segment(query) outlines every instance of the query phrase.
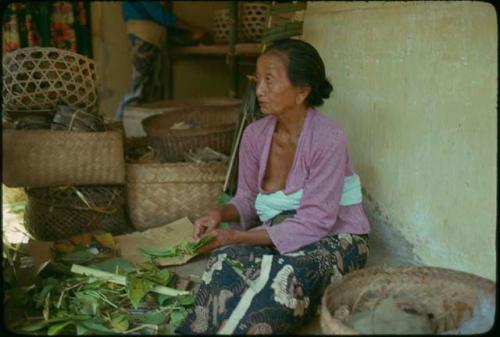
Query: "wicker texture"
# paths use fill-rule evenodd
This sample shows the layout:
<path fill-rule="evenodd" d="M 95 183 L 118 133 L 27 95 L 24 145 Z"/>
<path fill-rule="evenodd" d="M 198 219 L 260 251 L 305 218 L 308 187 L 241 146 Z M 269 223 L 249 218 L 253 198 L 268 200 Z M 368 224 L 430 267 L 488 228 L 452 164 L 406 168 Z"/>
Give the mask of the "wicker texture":
<path fill-rule="evenodd" d="M 50 241 L 62 240 L 74 235 L 99 230 L 112 233 L 114 235 L 122 234 L 130 231 L 125 214 L 125 201 L 123 193 L 123 187 L 113 186 L 97 186 L 93 187 L 41 188 L 27 189 L 28 201 L 24 215 L 25 226 L 29 233 L 39 240 Z"/>
<path fill-rule="evenodd" d="M 67 105 L 90 110 L 97 103 L 96 66 L 94 61 L 86 57 L 70 51 L 50 47 L 30 47 L 28 48 L 21 48 L 7 54 L 3 58 L 3 111 L 36 110 L 53 111 L 57 103 L 63 103 Z"/>
<path fill-rule="evenodd" d="M 269 14 L 270 8 L 270 4 L 261 2 L 241 2 L 241 28 L 243 35 L 244 39 L 249 42 L 260 42 L 261 39 L 266 28 L 266 24 Z"/>
<path fill-rule="evenodd" d="M 350 273 L 340 280 L 334 281 L 326 290 L 322 299 L 320 323 L 323 333 L 332 335 L 345 334 L 360 334 L 341 320 L 334 317 L 334 312 L 345 305 L 350 312 L 355 305 L 354 312 L 362 311 L 365 303 L 369 300 L 386 298 L 393 296 L 397 304 L 401 309 L 420 314 L 427 314 L 430 318 L 431 324 L 436 333 L 440 333 L 457 328 L 461 321 L 470 318 L 479 295 L 484 293 L 494 304 L 496 299 L 496 287 L 494 282 L 472 274 L 436 267 L 372 267 Z"/>
<path fill-rule="evenodd" d="M 127 164 L 127 198 L 129 219 L 136 229 L 141 230 L 160 226 L 183 217 L 195 218 L 208 209 L 216 206 L 226 174 L 227 164 L 218 162 L 198 164 L 193 163 L 137 164 Z"/>
<path fill-rule="evenodd" d="M 209 147 L 216 151 L 226 154 L 230 154 L 239 108 L 235 106 L 228 106 L 222 107 L 216 106 L 207 106 L 205 107 L 192 107 L 180 109 L 166 113 L 149 117 L 143 120 L 142 124 L 152 146 L 159 155 L 162 162 L 179 162 L 184 160 L 184 155 L 191 150 L 202 149 L 200 148 Z M 191 126 L 189 129 L 171 129 L 176 123 L 184 123 Z"/>
<path fill-rule="evenodd" d="M 212 28 L 214 40 L 215 44 L 227 44 L 229 41 L 231 20 L 230 19 L 230 12 L 228 8 L 225 8 L 214 11 L 213 24 Z M 238 40 L 243 42 L 244 36 L 241 28 L 237 30 L 238 34 Z"/>
<path fill-rule="evenodd" d="M 123 137 L 123 133 L 118 131 L 94 132 L 83 132 L 36 130 L 3 130 L 3 183 L 10 187 L 41 187 L 75 185 L 88 185 L 121 184 L 125 182 L 125 171 Z"/>
<path fill-rule="evenodd" d="M 203 97 L 199 98 L 184 99 L 168 100 L 164 100 L 136 105 L 126 106 L 123 120 L 125 130 L 127 137 L 139 137 L 146 136 L 146 134 L 141 123 L 143 119 L 154 115 L 190 107 L 217 106 L 232 106 L 238 109 L 241 104 L 241 99 L 221 97 Z"/>

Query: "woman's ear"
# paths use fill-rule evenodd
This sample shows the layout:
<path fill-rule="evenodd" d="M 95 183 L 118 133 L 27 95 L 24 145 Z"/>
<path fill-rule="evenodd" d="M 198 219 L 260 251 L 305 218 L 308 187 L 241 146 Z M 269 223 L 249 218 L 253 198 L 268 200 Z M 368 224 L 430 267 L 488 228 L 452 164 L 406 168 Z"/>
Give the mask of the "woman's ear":
<path fill-rule="evenodd" d="M 296 97 L 296 104 L 299 105 L 303 104 L 306 99 L 311 91 L 311 87 L 307 86 L 302 86 L 298 88 L 298 91 Z"/>

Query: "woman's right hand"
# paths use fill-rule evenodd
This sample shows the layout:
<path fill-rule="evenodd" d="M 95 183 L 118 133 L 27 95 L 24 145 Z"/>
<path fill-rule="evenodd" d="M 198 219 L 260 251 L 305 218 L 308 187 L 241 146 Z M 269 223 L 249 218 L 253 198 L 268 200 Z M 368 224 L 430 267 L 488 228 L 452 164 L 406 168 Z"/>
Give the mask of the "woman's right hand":
<path fill-rule="evenodd" d="M 220 224 L 221 220 L 221 215 L 219 209 L 210 209 L 206 214 L 195 220 L 194 224 L 193 239 L 199 239 L 205 234 L 216 228 Z"/>

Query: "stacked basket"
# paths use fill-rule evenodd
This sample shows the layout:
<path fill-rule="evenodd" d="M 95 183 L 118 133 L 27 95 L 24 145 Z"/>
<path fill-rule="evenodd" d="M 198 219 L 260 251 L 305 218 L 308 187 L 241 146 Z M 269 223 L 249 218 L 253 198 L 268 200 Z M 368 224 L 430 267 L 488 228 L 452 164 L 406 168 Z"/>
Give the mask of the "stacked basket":
<path fill-rule="evenodd" d="M 127 163 L 126 171 L 128 212 L 132 224 L 139 230 L 160 226 L 183 217 L 195 218 L 207 209 L 217 206 L 219 195 L 222 189 L 227 167 L 227 161 L 209 160 L 202 162 L 192 162 L 188 154 L 208 147 L 213 151 L 224 157 L 230 153 L 241 100 L 217 98 L 207 99 L 202 98 L 189 101 L 177 101 L 178 106 L 173 106 L 173 101 L 145 106 L 144 110 L 153 109 L 164 112 L 146 118 L 142 122 L 147 135 L 145 142 L 134 139 L 137 146 L 149 146 L 155 155 L 153 160 L 142 161 L 138 160 Z M 133 143 L 130 139 L 129 144 Z"/>
<path fill-rule="evenodd" d="M 19 49 L 3 56 L 3 112 L 4 128 L 10 124 L 12 129 L 3 131 L 3 160 L 4 184 L 10 187 L 25 187 L 29 199 L 25 213 L 25 227 L 35 238 L 43 240 L 57 240 L 88 231 L 103 230 L 118 234 L 127 230 L 122 187 L 124 180 L 123 132 L 114 130 L 106 131 L 103 119 L 97 110 L 96 66 L 93 61 L 79 54 L 55 48 L 32 47 Z"/>

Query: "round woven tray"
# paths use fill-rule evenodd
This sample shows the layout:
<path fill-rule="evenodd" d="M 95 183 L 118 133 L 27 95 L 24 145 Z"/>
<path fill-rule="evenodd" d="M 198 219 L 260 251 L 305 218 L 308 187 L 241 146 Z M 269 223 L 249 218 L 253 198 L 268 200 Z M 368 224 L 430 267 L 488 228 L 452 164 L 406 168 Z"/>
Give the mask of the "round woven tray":
<path fill-rule="evenodd" d="M 57 103 L 61 102 L 67 105 L 83 108 L 91 108 L 97 103 L 96 66 L 94 61 L 82 55 L 66 50 L 49 47 L 29 47 L 21 48 L 6 54 L 3 58 L 2 64 L 3 68 L 3 85 L 2 94 L 4 111 L 38 110 L 50 112 L 54 110 Z"/>
<path fill-rule="evenodd" d="M 209 147 L 216 151 L 226 154 L 230 154 L 234 134 L 239 110 L 238 106 L 206 106 L 204 107 L 190 107 L 182 108 L 169 112 L 149 117 L 143 120 L 142 124 L 151 145 L 159 155 L 161 162 L 177 162 L 184 161 L 185 153 L 194 150 Z M 171 129 L 177 123 L 184 123 L 192 127 L 185 129 Z"/>
<path fill-rule="evenodd" d="M 365 304 L 374 299 L 384 299 L 392 296 L 399 308 L 406 311 L 427 316 L 435 333 L 440 333 L 457 328 L 461 321 L 471 317 L 479 295 L 483 294 L 494 303 L 496 299 L 496 287 L 494 282 L 472 274 L 436 267 L 372 267 L 353 272 L 334 282 L 327 288 L 322 298 L 320 322 L 323 333 L 332 335 L 360 333 L 349 326 L 346 321 L 335 317 L 335 312 L 340 309 L 352 313 L 365 310 Z"/>
<path fill-rule="evenodd" d="M 101 186 L 81 187 L 53 188 L 34 188 L 26 189 L 28 200 L 24 215 L 24 220 L 27 231 L 37 239 L 47 241 L 53 241 L 65 239 L 73 235 L 100 230 L 117 235 L 130 231 L 125 212 L 125 200 L 122 186 Z"/>

